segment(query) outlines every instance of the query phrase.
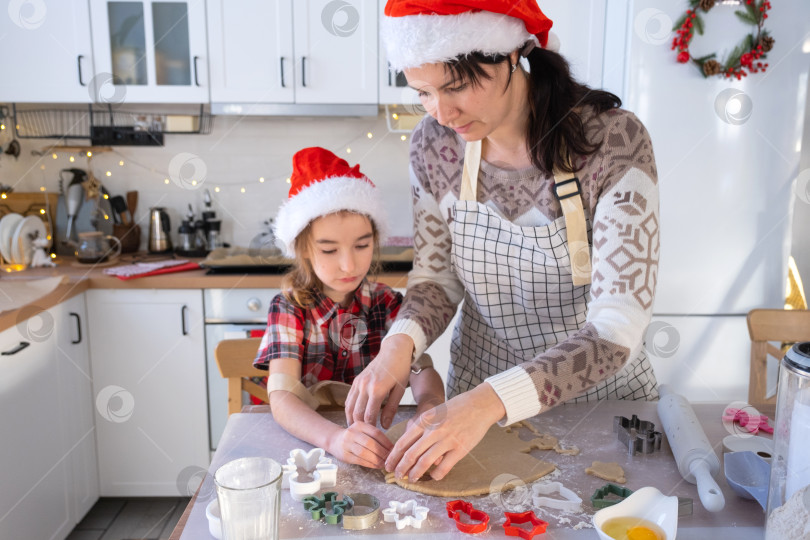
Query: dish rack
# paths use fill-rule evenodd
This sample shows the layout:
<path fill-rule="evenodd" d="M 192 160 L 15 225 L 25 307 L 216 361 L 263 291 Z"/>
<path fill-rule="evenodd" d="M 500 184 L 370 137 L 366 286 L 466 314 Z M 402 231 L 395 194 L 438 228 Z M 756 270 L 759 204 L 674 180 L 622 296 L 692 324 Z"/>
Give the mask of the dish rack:
<path fill-rule="evenodd" d="M 25 139 L 50 138 L 67 139 L 90 139 L 92 146 L 136 145 L 149 146 L 162 146 L 164 134 L 210 134 L 213 126 L 213 117 L 202 104 L 194 114 L 178 114 L 162 112 L 149 112 L 125 110 L 108 105 L 104 107 L 90 104 L 85 108 L 53 108 L 37 109 L 19 108 L 14 103 L 13 110 L 15 133 L 18 138 Z"/>

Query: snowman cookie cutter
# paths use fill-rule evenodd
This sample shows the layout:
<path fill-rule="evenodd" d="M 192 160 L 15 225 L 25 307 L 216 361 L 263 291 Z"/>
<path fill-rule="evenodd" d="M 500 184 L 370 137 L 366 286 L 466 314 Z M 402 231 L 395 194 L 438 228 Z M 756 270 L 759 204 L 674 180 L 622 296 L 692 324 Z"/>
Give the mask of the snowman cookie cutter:
<path fill-rule="evenodd" d="M 290 456 L 287 460 L 287 464 L 283 466 L 282 489 L 289 489 L 291 497 L 297 501 L 303 500 L 306 496 L 315 494 L 322 489 L 336 486 L 337 477 L 337 465 L 333 463 L 331 459 L 325 457 L 325 451 L 321 448 L 315 448 L 307 452 L 301 449 L 290 450 Z"/>

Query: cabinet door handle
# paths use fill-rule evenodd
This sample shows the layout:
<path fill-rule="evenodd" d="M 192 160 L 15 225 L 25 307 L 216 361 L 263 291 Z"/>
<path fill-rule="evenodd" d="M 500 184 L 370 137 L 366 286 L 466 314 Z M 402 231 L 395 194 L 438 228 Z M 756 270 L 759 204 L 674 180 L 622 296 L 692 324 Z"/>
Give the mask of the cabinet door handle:
<path fill-rule="evenodd" d="M 306 87 L 306 57 L 302 55 L 302 87 Z"/>
<path fill-rule="evenodd" d="M 280 57 L 280 77 L 281 87 L 284 88 L 286 87 L 284 75 L 285 75 L 284 64 L 285 59 L 282 55 L 282 57 Z"/>
<path fill-rule="evenodd" d="M 83 55 L 79 55 L 77 58 L 78 73 L 78 77 L 80 85 L 82 86 L 86 86 L 87 85 L 83 82 L 82 73 L 82 60 L 84 57 Z"/>
<path fill-rule="evenodd" d="M 187 309 L 188 309 L 186 305 L 183 305 L 181 309 L 181 325 L 182 335 L 188 335 L 188 332 L 186 326 L 186 318 L 185 314 Z"/>
<path fill-rule="evenodd" d="M 69 315 L 76 318 L 77 339 L 70 342 L 73 344 L 78 344 L 82 341 L 81 324 L 81 320 L 79 314 L 72 312 Z"/>
<path fill-rule="evenodd" d="M 198 78 L 198 64 L 199 56 L 195 56 L 193 57 L 194 77 L 195 85 L 199 87 L 200 85 Z"/>
<path fill-rule="evenodd" d="M 31 344 L 28 342 L 22 341 L 17 346 L 12 349 L 7 351 L 3 351 L 0 355 L 5 356 L 10 356 L 15 354 L 21 351 L 29 346 Z"/>

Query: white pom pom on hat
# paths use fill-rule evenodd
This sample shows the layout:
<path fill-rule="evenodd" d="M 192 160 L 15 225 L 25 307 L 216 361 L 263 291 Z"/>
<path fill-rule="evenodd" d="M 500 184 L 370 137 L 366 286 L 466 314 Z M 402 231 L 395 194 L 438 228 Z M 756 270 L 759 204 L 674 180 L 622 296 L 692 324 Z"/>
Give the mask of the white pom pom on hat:
<path fill-rule="evenodd" d="M 559 38 L 550 32 L 553 22 L 542 13 L 535 0 L 461 0 L 457 1 L 437 0 L 388 0 L 381 23 L 381 38 L 386 46 L 387 58 L 391 69 L 400 71 L 425 64 L 446 62 L 475 51 L 487 54 L 508 54 L 533 39 L 540 47 L 555 51 L 559 51 Z"/>
<path fill-rule="evenodd" d="M 281 207 L 274 221 L 274 231 L 278 246 L 288 258 L 295 258 L 295 240 L 311 221 L 323 216 L 342 211 L 351 211 L 366 215 L 373 221 L 378 232 L 379 242 L 383 242 L 387 235 L 387 218 L 381 198 L 375 186 L 360 170 L 359 164 L 353 167 L 330 151 L 319 147 L 311 147 L 300 150 L 293 157 L 293 172 L 290 178 L 291 186 L 288 199 Z"/>

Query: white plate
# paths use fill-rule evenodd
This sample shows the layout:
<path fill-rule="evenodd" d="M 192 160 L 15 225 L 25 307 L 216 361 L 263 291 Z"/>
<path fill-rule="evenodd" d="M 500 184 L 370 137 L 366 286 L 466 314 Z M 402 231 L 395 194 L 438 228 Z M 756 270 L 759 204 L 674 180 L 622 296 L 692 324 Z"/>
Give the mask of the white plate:
<path fill-rule="evenodd" d="M 6 263 L 13 264 L 11 245 L 13 235 L 16 230 L 16 228 L 23 219 L 22 215 L 14 213 L 11 213 L 4 216 L 0 219 L 0 253 L 5 261 Z"/>
<path fill-rule="evenodd" d="M 34 237 L 47 238 L 47 231 L 43 222 L 38 216 L 27 216 L 18 225 L 12 238 L 11 253 L 16 264 L 30 265 L 35 248 L 33 244 Z"/>

